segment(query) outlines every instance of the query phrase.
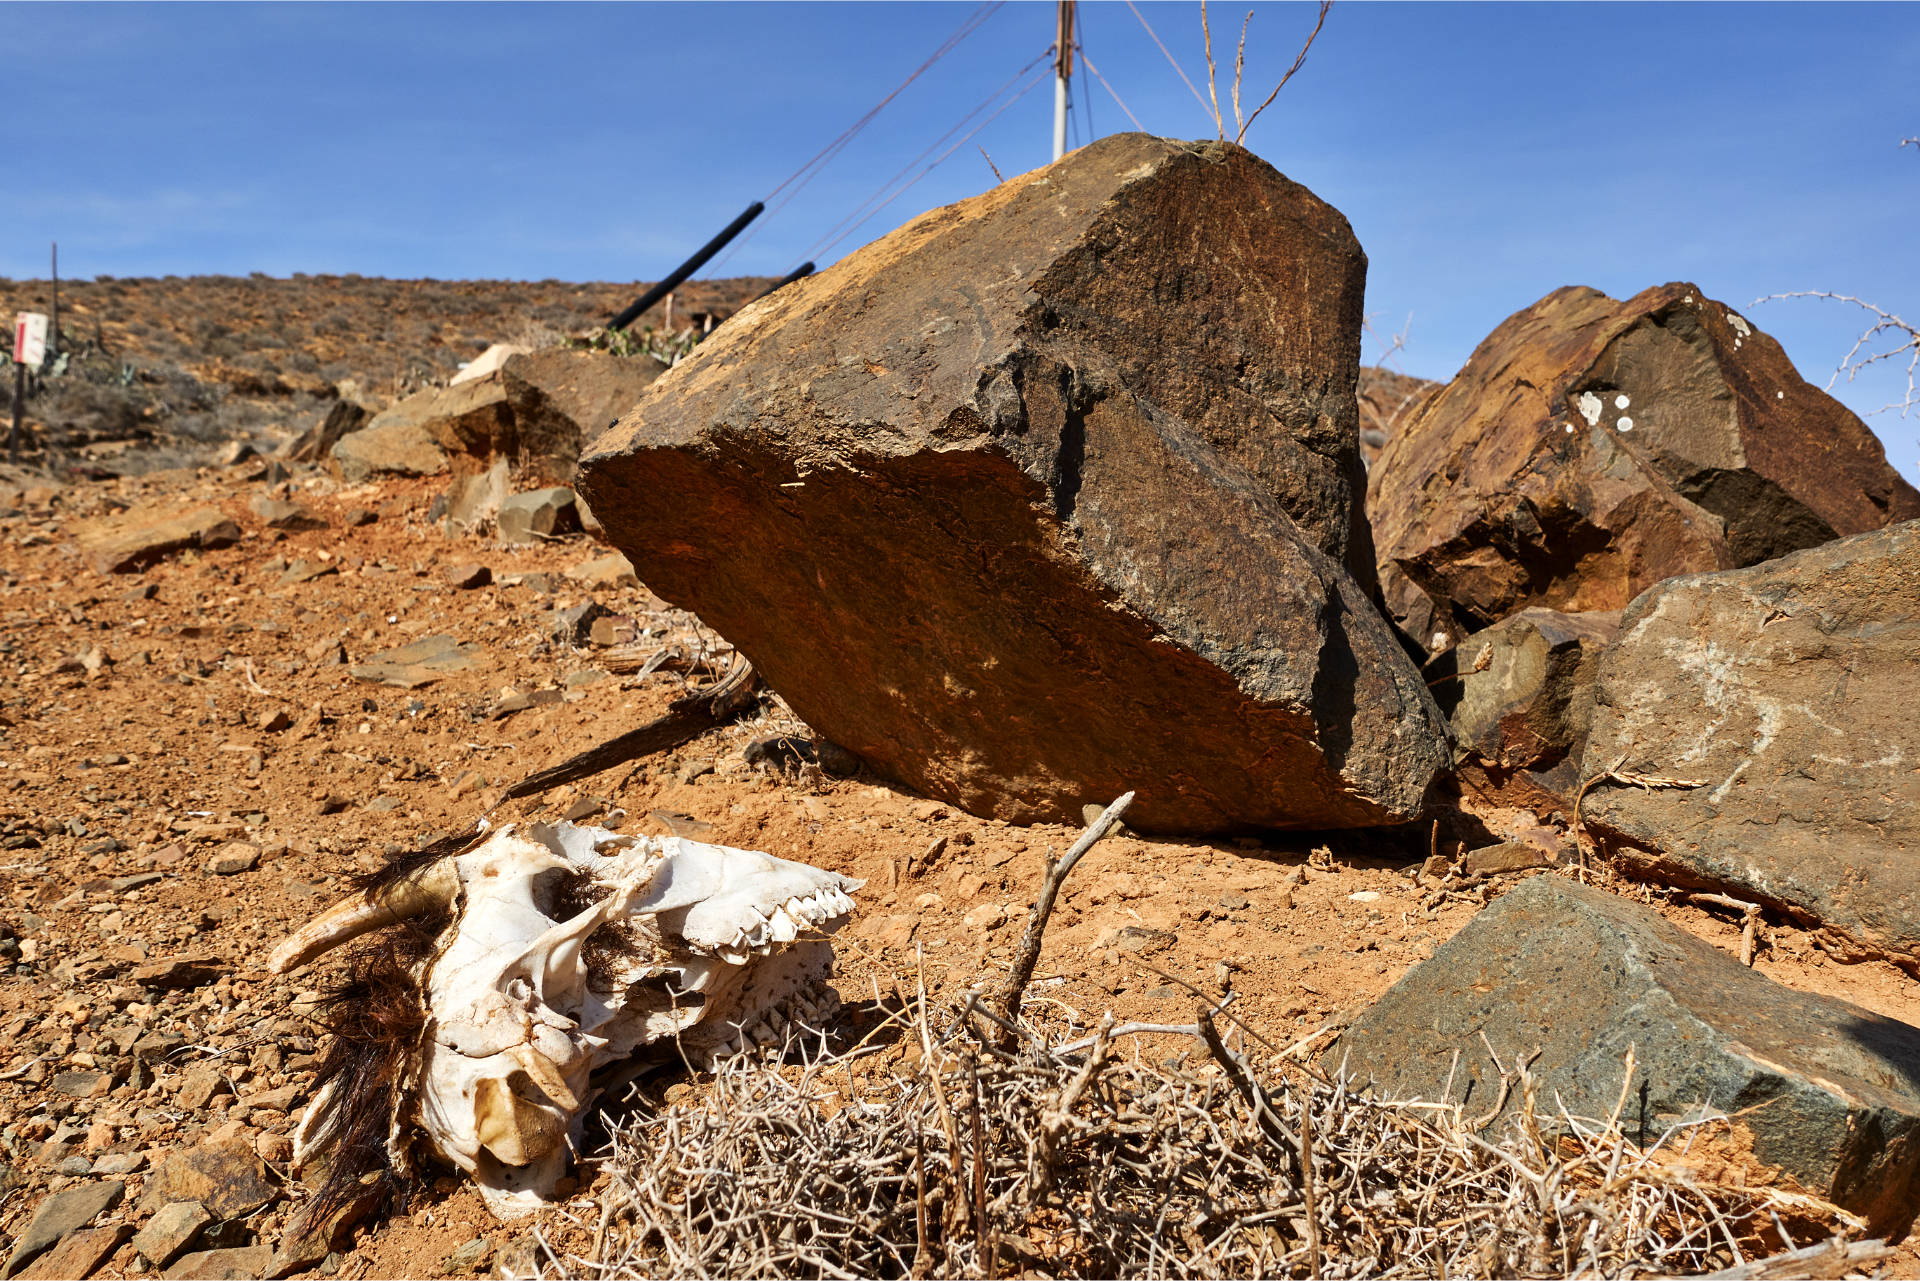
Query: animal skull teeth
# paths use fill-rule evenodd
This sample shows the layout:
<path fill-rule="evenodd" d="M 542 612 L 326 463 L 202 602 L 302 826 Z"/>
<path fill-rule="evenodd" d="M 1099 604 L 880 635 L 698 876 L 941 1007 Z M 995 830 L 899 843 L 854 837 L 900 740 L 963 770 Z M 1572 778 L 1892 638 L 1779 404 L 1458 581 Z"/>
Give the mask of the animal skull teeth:
<path fill-rule="evenodd" d="M 355 1098 L 352 1080 L 325 1080 L 296 1136 L 295 1163 L 302 1166 L 354 1128 L 354 1111 L 386 1106 L 388 1155 L 403 1172 L 415 1131 L 435 1154 L 473 1176 L 494 1212 L 506 1216 L 537 1209 L 563 1172 L 593 1090 L 592 1073 L 605 1065 L 674 1046 L 696 1061 L 779 1035 L 783 1002 L 818 1014 L 807 994 L 826 978 L 834 955 L 826 938 L 847 921 L 863 882 L 763 853 L 669 838 L 641 838 L 563 823 L 556 826 L 502 827 L 465 848 L 336 905 L 282 943 L 269 960 L 276 972 L 290 970 L 355 937 L 422 918 L 447 921 L 401 976 L 420 1002 L 420 1032 L 408 1045 L 387 1047 L 400 1061 L 381 1067 L 385 1099 Z"/>

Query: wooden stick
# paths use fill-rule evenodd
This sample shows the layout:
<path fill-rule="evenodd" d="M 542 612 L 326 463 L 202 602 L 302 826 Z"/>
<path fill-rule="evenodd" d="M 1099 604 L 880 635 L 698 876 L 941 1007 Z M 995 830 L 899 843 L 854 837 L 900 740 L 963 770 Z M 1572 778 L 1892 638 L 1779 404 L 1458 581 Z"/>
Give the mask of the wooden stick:
<path fill-rule="evenodd" d="M 1032 908 L 1027 928 L 1018 946 L 1010 973 L 992 1000 L 1007 1025 L 1017 1024 L 1025 990 L 1030 982 L 1040 955 L 1045 930 L 1062 884 L 1083 856 L 1118 825 L 1121 817 L 1135 798 L 1135 792 L 1129 791 L 1114 801 L 1089 825 L 1071 848 L 1057 861 L 1050 860 L 1041 890 Z M 1003 1030 L 999 1037 L 1009 1049 L 1010 1041 Z"/>

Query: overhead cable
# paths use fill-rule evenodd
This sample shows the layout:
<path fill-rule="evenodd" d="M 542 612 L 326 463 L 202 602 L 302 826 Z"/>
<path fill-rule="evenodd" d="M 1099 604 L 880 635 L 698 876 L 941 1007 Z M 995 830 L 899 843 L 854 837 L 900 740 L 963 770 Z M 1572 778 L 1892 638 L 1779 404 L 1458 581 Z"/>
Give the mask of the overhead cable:
<path fill-rule="evenodd" d="M 839 222 L 822 234 L 806 252 L 805 256 L 811 258 L 819 257 L 838 232 L 857 219 L 862 221 L 879 207 L 869 211 L 869 206 L 881 200 L 890 189 L 977 115 L 988 108 L 1007 90 L 1041 63 L 1053 57 L 1050 47 L 1021 68 L 964 115 L 917 156 L 889 178 Z"/>
<path fill-rule="evenodd" d="M 1049 71 L 1043 71 L 1032 79 L 989 117 L 976 126 L 919 174 L 859 222 L 829 244 L 820 256 L 824 256 L 929 174 L 961 147 L 1039 85 L 1050 78 Z"/>
<path fill-rule="evenodd" d="M 1145 128 L 1120 97 L 1110 84 L 1086 55 L 1085 49 L 1082 45 L 1079 50 L 1081 59 L 1092 73 L 1102 84 L 1136 129 L 1144 132 Z"/>
<path fill-rule="evenodd" d="M 1125 0 L 1128 6 L 1179 76 L 1189 89 L 1205 114 L 1210 125 L 1218 125 L 1213 113 L 1192 82 L 1132 0 Z"/>
<path fill-rule="evenodd" d="M 777 214 L 789 203 L 878 116 L 883 109 L 940 60 L 956 48 L 976 31 L 1004 5 L 1005 0 L 989 0 L 971 13 L 924 62 L 889 93 L 826 146 L 769 192 L 765 198 L 769 202 L 791 187 L 784 198 L 773 205 L 772 214 Z M 747 244 L 761 228 L 757 226 L 732 246 L 715 266 L 716 270 L 725 264 Z"/>

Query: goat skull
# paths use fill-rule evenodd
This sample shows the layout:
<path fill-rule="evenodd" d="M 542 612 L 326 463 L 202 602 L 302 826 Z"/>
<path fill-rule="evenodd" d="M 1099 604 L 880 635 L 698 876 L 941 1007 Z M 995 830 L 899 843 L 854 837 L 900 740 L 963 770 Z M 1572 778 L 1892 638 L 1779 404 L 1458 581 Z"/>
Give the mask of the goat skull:
<path fill-rule="evenodd" d="M 332 908 L 281 944 L 269 961 L 276 973 L 292 969 L 353 938 L 425 913 L 449 912 L 452 919 L 411 975 L 428 1017 L 390 1103 L 387 1148 L 401 1169 L 414 1126 L 440 1156 L 474 1177 L 495 1213 L 510 1215 L 536 1209 L 563 1172 L 598 1069 L 656 1046 L 676 1045 L 696 1062 L 765 1031 L 761 1019 L 827 976 L 833 956 L 825 937 L 845 923 L 862 882 L 758 852 L 668 838 L 636 838 L 563 823 L 556 827 L 502 828 L 470 847 Z M 353 1104 L 338 1077 L 325 1083 L 296 1135 L 296 1165 L 334 1144 Z M 581 907 L 567 916 L 560 902 L 568 895 Z"/>

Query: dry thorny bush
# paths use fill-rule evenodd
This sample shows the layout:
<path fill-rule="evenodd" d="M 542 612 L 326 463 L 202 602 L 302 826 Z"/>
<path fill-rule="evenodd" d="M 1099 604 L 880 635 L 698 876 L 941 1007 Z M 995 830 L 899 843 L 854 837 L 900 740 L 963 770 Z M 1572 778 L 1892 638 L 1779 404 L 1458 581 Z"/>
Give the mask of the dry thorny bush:
<path fill-rule="evenodd" d="M 917 996 L 875 1003 L 885 1017 L 855 1046 L 836 1045 L 832 1031 L 789 1022 L 780 1054 L 741 1055 L 717 1065 L 710 1088 L 696 1098 L 614 1121 L 604 1162 L 611 1179 L 587 1256 L 534 1243 L 542 1274 L 598 1277 L 1211 1276 L 1412 1277 L 1727 1275 L 1843 1275 L 1885 1255 L 1853 1215 L 1795 1192 L 1714 1183 L 1680 1158 L 1726 1118 L 1690 1122 L 1639 1148 L 1616 1122 L 1578 1119 L 1540 1093 L 1522 1061 L 1501 1082 L 1516 1104 L 1475 1118 L 1456 1102 L 1385 1101 L 1300 1061 L 1308 1040 L 1283 1049 L 1200 991 L 1194 1026 L 1097 1025 L 1056 999 L 1020 1004 L 1026 977 L 972 989 L 946 1011 L 928 999 L 923 977 L 903 976 Z M 1027 932 L 1036 955 L 1052 896 L 1043 890 Z M 856 1062 L 890 1050 L 892 1067 L 855 1073 Z M 1054 891 L 1076 855 L 1049 868 Z"/>

